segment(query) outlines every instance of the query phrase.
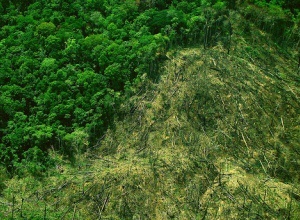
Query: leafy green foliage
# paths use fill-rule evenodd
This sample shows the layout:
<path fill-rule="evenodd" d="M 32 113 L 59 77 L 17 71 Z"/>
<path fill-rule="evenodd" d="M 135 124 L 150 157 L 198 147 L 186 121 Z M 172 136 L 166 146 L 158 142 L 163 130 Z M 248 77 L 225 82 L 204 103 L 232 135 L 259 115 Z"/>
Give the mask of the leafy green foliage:
<path fill-rule="evenodd" d="M 45 22 L 41 23 L 41 24 L 37 26 L 37 32 L 42 35 L 45 36 L 50 35 L 55 29 L 56 28 L 54 24 L 51 22 L 47 23 L 49 22 Z"/>
<path fill-rule="evenodd" d="M 274 40 L 281 44 L 291 46 L 295 46 L 295 42 L 299 37 L 299 23 L 297 19 L 299 11 L 297 10 L 300 6 L 299 1 L 273 0 L 269 1 L 261 0 L 252 0 L 251 3 L 243 11 L 246 17 L 255 22 L 256 25 L 263 30 L 271 34 Z"/>
<path fill-rule="evenodd" d="M 37 147 L 45 153 L 39 156 L 44 158 L 51 146 L 65 154 L 70 154 L 74 142 L 72 136 L 76 134 L 77 129 L 85 130 L 89 141 L 84 143 L 93 143 L 105 130 L 113 120 L 114 115 L 122 99 L 123 90 L 125 85 L 130 86 L 134 79 L 145 72 L 154 71 L 152 67 L 156 61 L 156 53 L 159 49 L 161 54 L 166 46 L 163 36 L 154 38 L 148 30 L 146 21 L 138 24 L 135 20 L 139 14 L 137 4 L 131 0 L 123 3 L 107 1 L 61 2 L 33 1 L 25 3 L 14 1 L 10 3 L 1 4 L 1 30 L 0 59 L 2 64 L 0 73 L 1 91 L 1 117 L 0 130 L 2 138 L 0 156 L 2 162 L 8 170 L 13 171 L 24 161 L 35 163 L 39 163 L 34 156 L 30 158 L 30 154 L 38 155 Z M 31 166 L 33 173 L 40 172 Z"/>

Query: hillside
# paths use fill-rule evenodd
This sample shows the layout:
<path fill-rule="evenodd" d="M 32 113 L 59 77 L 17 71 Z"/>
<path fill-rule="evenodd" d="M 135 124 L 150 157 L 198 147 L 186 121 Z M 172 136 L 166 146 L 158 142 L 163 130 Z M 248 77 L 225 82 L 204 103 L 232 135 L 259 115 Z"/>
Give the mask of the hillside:
<path fill-rule="evenodd" d="M 18 219 L 119 219 L 300 219 L 300 141 L 300 101 L 300 77 L 297 71 L 297 63 L 288 50 L 284 50 L 272 41 L 269 35 L 251 25 L 250 35 L 246 36 L 239 33 L 243 20 L 240 14 L 234 12 L 231 17 L 241 23 L 235 23 L 230 52 L 220 44 L 213 45 L 208 49 L 193 46 L 171 50 L 166 55 L 167 59 L 160 68 L 158 77 L 150 77 L 145 73 L 132 90 L 134 94 L 127 102 L 123 103 L 113 124 L 91 149 L 83 154 L 76 155 L 76 163 L 73 164 L 55 151 L 50 151 L 50 156 L 56 160 L 56 167 L 49 172 L 49 176 L 40 179 L 29 175 L 20 179 L 16 176 L 6 181 L 0 200 L 0 217 L 4 219 L 12 217 Z"/>
<path fill-rule="evenodd" d="M 300 39 L 300 6 L 297 0 L 249 0 L 245 1 L 225 0 L 200 1 L 122 0 L 64 0 L 26 1 L 13 0 L 0 2 L 0 219 L 283 219 L 300 219 L 300 213 L 300 85 Z"/>

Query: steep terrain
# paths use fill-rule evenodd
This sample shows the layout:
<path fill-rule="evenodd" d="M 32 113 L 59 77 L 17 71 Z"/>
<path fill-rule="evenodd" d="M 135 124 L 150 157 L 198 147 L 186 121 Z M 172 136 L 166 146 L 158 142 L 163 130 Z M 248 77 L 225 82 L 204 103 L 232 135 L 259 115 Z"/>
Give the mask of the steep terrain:
<path fill-rule="evenodd" d="M 142 76 L 143 81 L 135 87 L 135 95 L 121 107 L 119 117 L 94 148 L 77 158 L 76 164 L 71 165 L 55 152 L 49 152 L 59 161 L 52 175 L 40 181 L 29 176 L 20 180 L 17 176 L 7 182 L 0 201 L 0 218 L 49 219 L 299 219 L 300 215 L 300 141 L 300 102 L 300 77 L 297 71 L 297 64 L 288 51 L 284 51 L 270 40 L 268 35 L 253 27 L 249 39 L 243 38 L 236 31 L 233 35 L 230 53 L 219 44 L 205 50 L 201 47 L 185 48 L 168 52 L 167 60 L 160 69 L 160 75 L 152 80 L 146 75 Z"/>

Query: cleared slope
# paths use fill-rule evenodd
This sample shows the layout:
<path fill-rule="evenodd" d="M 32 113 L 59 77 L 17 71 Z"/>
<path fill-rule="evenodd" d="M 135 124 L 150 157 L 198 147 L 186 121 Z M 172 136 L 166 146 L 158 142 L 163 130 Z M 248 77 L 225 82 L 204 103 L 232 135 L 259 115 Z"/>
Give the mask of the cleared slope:
<path fill-rule="evenodd" d="M 200 48 L 184 49 L 169 53 L 160 78 L 154 82 L 145 77 L 143 82 L 136 88 L 136 95 L 121 108 L 120 118 L 96 147 L 98 152 L 93 151 L 79 158 L 76 167 L 71 167 L 62 160 L 56 175 L 48 178 L 46 182 L 40 182 L 30 177 L 20 180 L 16 178 L 9 181 L 1 199 L 0 207 L 3 218 L 15 217 L 59 219 L 198 219 L 298 219 L 300 215 L 300 172 L 300 127 L 299 88 L 300 79 L 296 72 L 296 64 L 287 53 L 280 52 L 263 34 L 258 31 L 253 34 L 255 42 L 250 43 L 241 37 L 235 36 L 230 54 L 219 45 L 207 50 Z"/>

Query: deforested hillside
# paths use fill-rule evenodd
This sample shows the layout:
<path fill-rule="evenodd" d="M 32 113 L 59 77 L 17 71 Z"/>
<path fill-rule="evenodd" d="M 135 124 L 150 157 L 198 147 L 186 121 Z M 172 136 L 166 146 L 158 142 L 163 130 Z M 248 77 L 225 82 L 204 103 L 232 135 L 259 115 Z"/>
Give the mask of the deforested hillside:
<path fill-rule="evenodd" d="M 68 161 L 54 151 L 49 152 L 58 161 L 52 175 L 41 180 L 29 176 L 20 180 L 16 177 L 6 182 L 1 199 L 1 218 L 48 219 L 299 219 L 300 215 L 300 154 L 300 101 L 300 77 L 297 71 L 297 63 L 289 51 L 284 50 L 270 39 L 269 35 L 251 25 L 248 37 L 233 32 L 231 50 L 221 44 L 215 44 L 206 49 L 202 46 L 183 48 L 169 51 L 166 55 L 166 61 L 162 64 L 156 78 L 144 74 L 132 90 L 134 94 L 127 102 L 122 104 L 114 123 L 93 147 L 83 154 L 77 156 L 75 165 L 70 165 Z M 231 16 L 240 21 L 234 29 L 238 30 L 244 19 L 236 13 Z"/>
<path fill-rule="evenodd" d="M 0 2 L 0 219 L 212 219 L 300 219 L 300 57 L 299 53 L 300 37 L 300 14 L 298 1 L 255 0 L 239 1 L 226 0 L 176 1 L 129 0 L 15 1 Z"/>

